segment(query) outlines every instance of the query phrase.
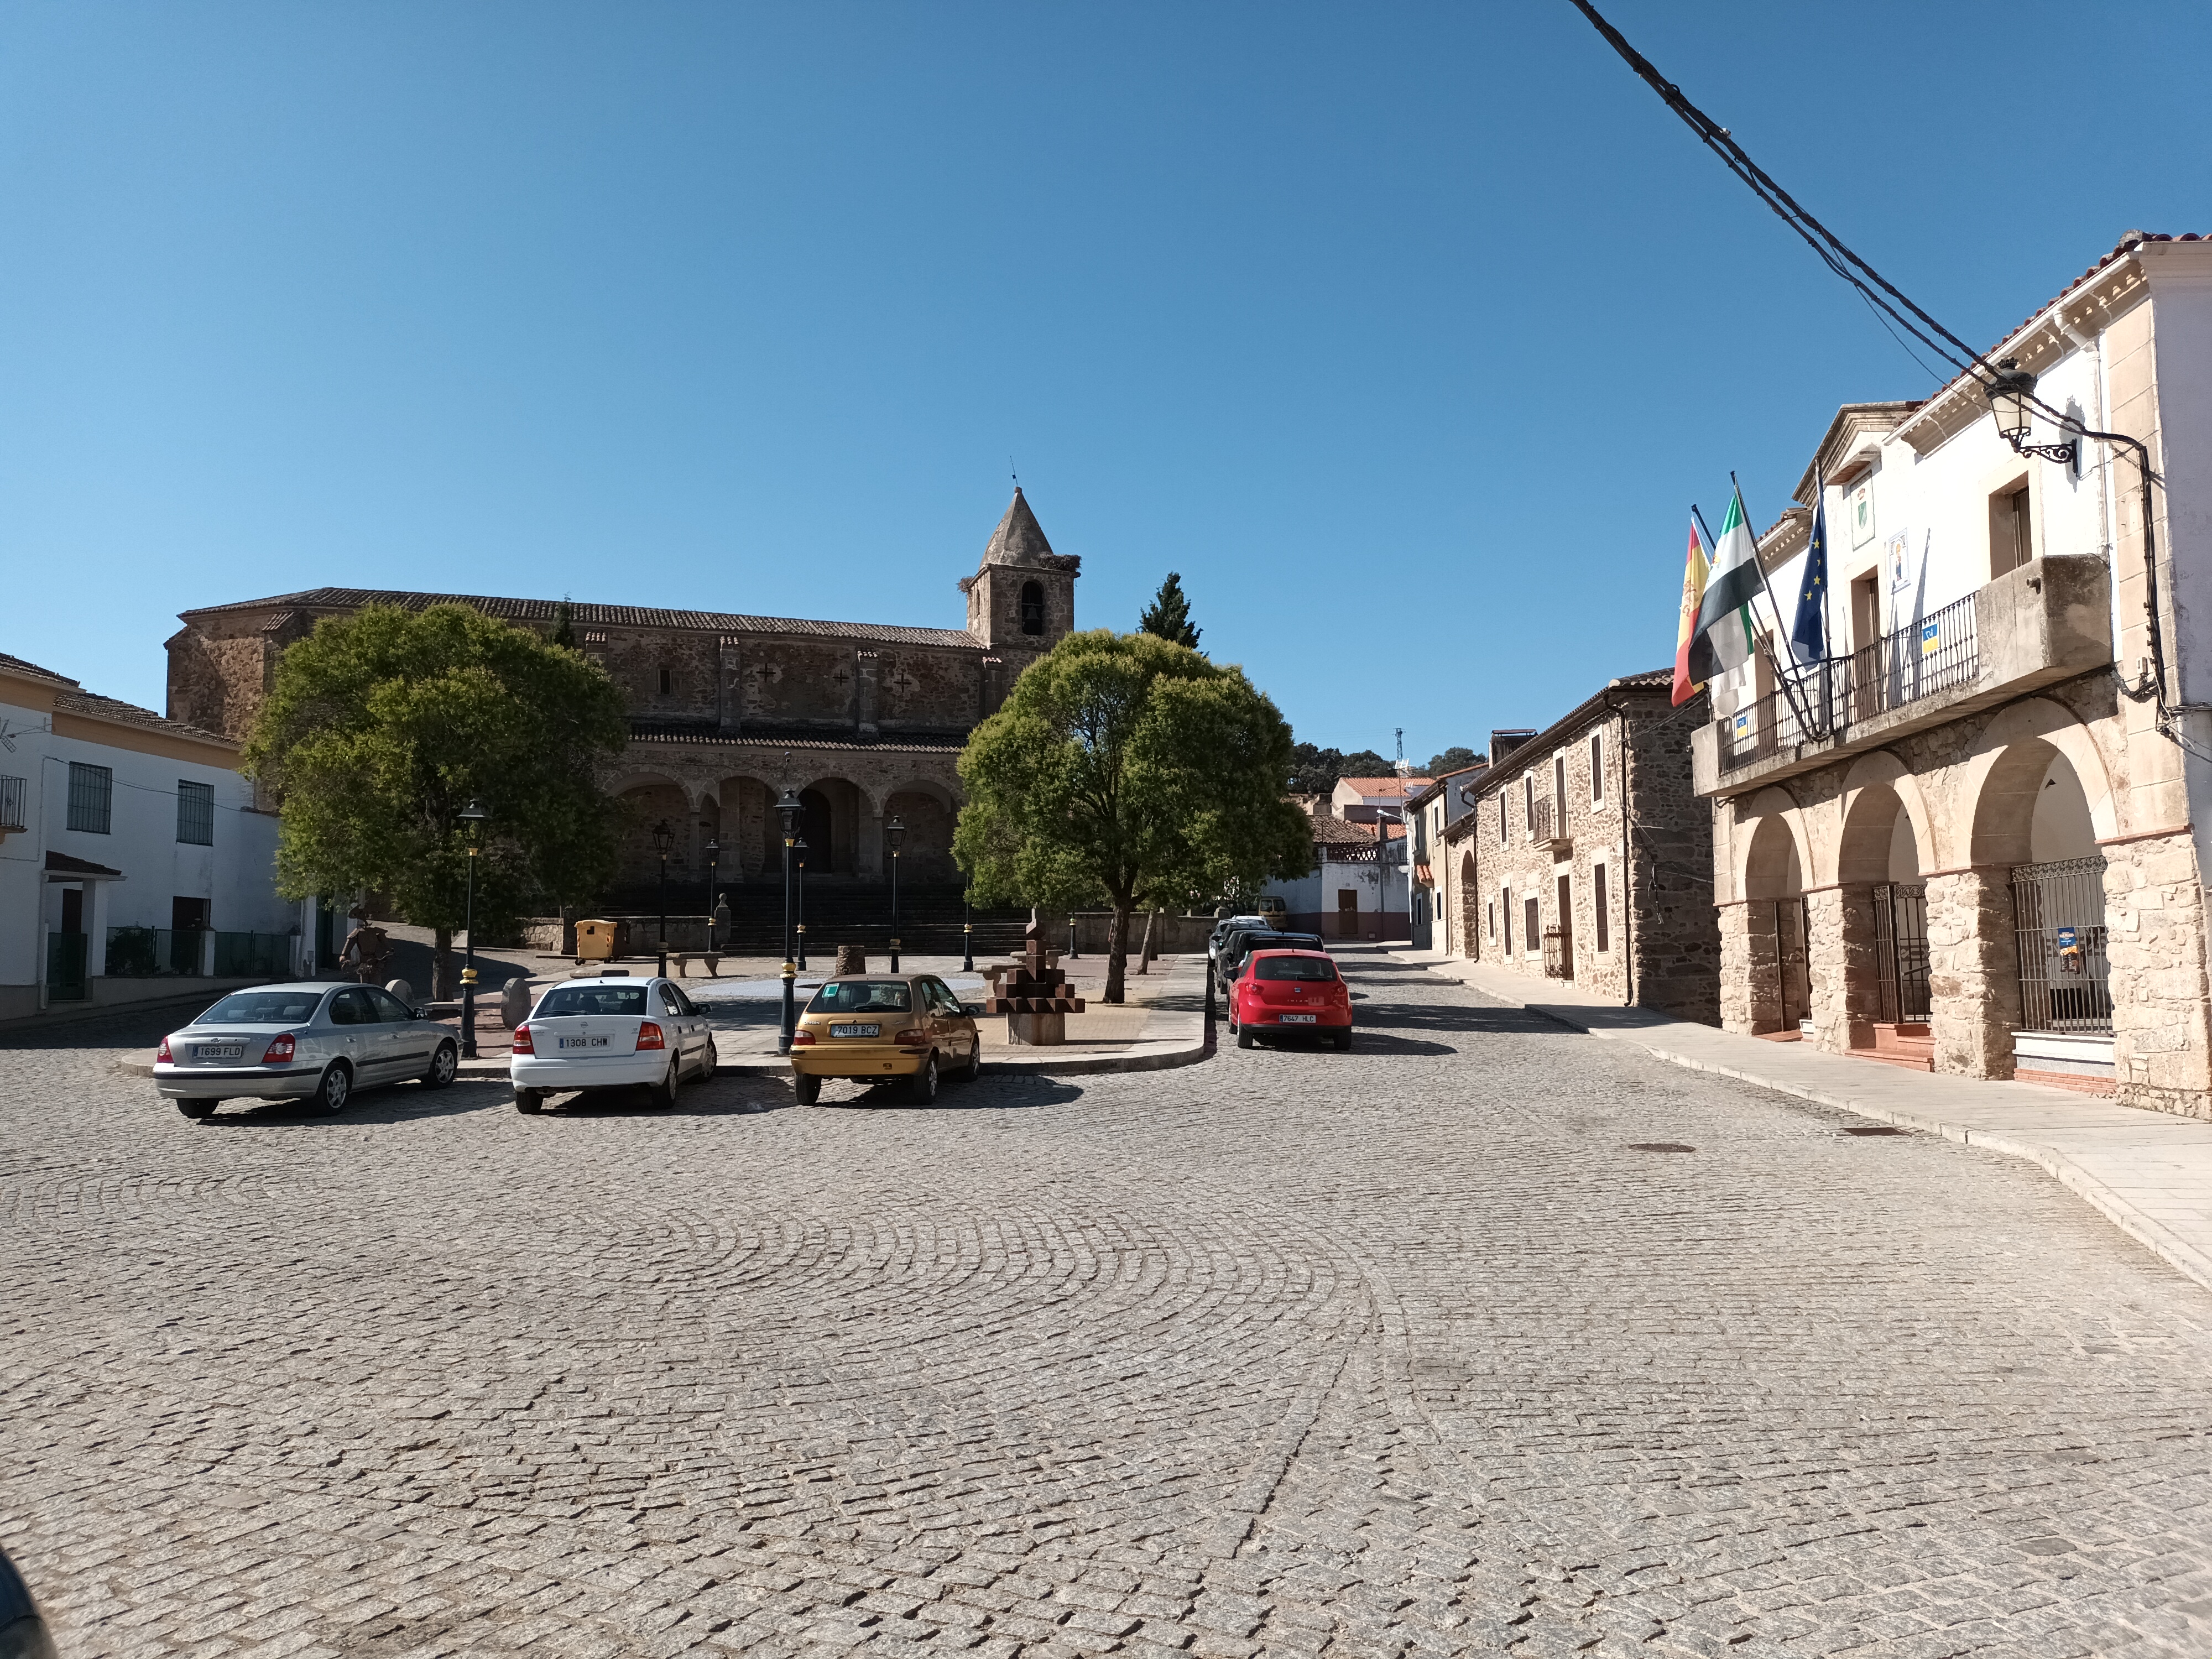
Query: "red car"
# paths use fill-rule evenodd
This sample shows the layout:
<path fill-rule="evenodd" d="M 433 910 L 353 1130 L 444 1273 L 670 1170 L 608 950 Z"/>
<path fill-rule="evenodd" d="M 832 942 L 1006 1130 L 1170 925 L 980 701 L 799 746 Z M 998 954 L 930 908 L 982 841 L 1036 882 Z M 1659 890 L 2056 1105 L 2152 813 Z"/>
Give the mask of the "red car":
<path fill-rule="evenodd" d="M 1352 1047 L 1352 1023 L 1349 992 L 1333 960 L 1325 951 L 1310 950 L 1259 950 L 1249 954 L 1231 989 L 1228 1021 L 1239 1048 L 1256 1048 L 1260 1036 L 1315 1036 L 1329 1037 L 1340 1051 Z"/>

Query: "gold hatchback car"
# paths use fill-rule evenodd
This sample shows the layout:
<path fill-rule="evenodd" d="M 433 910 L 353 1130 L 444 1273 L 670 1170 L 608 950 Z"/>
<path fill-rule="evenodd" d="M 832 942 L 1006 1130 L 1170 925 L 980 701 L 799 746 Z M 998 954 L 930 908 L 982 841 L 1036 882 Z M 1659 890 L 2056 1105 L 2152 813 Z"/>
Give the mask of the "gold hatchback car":
<path fill-rule="evenodd" d="M 980 1034 L 975 1019 L 981 1007 L 963 1002 L 936 975 L 858 975 L 832 979 L 821 986 L 800 1013 L 790 1052 L 799 1103 L 812 1106 L 818 1099 L 823 1079 L 842 1077 L 875 1086 L 903 1082 L 909 1099 L 925 1104 L 935 1099 L 941 1071 L 972 1080 L 980 1070 Z"/>

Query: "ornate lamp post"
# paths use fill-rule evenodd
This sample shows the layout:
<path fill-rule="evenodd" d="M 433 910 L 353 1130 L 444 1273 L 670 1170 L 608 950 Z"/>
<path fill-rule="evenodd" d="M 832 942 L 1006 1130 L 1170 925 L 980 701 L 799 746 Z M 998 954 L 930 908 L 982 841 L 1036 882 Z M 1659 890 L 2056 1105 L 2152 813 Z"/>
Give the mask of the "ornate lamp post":
<path fill-rule="evenodd" d="M 802 836 L 792 843 L 795 868 L 794 885 L 796 898 L 797 970 L 803 972 L 808 968 L 804 918 L 804 878 L 808 844 Z"/>
<path fill-rule="evenodd" d="M 885 826 L 885 836 L 890 846 L 891 865 L 890 869 L 891 933 L 890 942 L 890 966 L 892 972 L 898 972 L 900 952 L 898 905 L 898 860 L 906 826 L 895 816 Z"/>
<path fill-rule="evenodd" d="M 659 910 L 658 973 L 660 977 L 666 978 L 668 955 L 666 933 L 667 911 L 665 889 L 667 860 L 674 844 L 674 834 L 671 824 L 665 819 L 653 827 L 651 840 L 659 857 L 658 907 Z"/>
<path fill-rule="evenodd" d="M 795 994 L 796 964 L 794 961 L 792 900 L 793 849 L 804 807 L 795 790 L 787 788 L 775 804 L 783 828 L 784 942 L 785 949 L 782 968 L 782 1007 L 778 1052 L 788 1054 L 796 1024 Z"/>
<path fill-rule="evenodd" d="M 970 891 L 963 888 L 963 972 L 972 974 L 975 970 L 972 945 L 972 909 Z"/>
<path fill-rule="evenodd" d="M 714 954 L 716 948 L 714 912 L 716 880 L 720 848 L 718 837 L 711 836 L 703 848 L 708 863 L 709 875 L 707 888 L 707 951 L 709 955 Z"/>
<path fill-rule="evenodd" d="M 465 963 L 462 978 L 461 1054 L 468 1059 L 478 1058 L 475 1027 L 475 993 L 477 975 L 473 957 L 473 878 L 478 851 L 479 825 L 490 816 L 480 801 L 473 797 L 457 816 L 470 827 L 465 909 Z"/>

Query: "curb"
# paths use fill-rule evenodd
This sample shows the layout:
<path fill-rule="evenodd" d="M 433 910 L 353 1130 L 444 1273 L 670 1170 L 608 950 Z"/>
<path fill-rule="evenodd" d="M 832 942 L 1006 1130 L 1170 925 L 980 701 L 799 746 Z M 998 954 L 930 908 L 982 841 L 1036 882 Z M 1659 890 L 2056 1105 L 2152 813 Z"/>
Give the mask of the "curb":
<path fill-rule="evenodd" d="M 1970 1127 L 1935 1117 L 1863 1103 L 1849 1095 L 1788 1082 L 1680 1053 L 1636 1035 L 1632 1030 L 1604 1030 L 1574 1018 L 1571 1005 L 1533 1004 L 1461 979 L 1433 963 L 1420 965 L 1468 989 L 1600 1041 L 1624 1041 L 1671 1065 L 1736 1080 L 1779 1094 L 2016 1158 L 2036 1164 L 2138 1243 L 2199 1285 L 2212 1291 L 2212 1258 L 2139 1210 L 2061 1151 L 2000 1132 Z"/>

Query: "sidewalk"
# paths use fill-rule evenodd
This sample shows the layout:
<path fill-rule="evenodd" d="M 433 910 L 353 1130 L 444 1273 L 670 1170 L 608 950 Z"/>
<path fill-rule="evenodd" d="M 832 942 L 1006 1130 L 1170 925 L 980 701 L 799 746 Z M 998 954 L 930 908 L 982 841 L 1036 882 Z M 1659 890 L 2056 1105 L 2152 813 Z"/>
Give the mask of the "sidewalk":
<path fill-rule="evenodd" d="M 2199 1284 L 2212 1289 L 2212 1123 L 2122 1105 L 2053 1087 L 1923 1073 L 1824 1052 L 1808 1043 L 1775 1043 L 1597 1000 L 1562 981 L 1540 981 L 1435 951 L 1398 950 L 1393 957 L 1458 980 L 1488 997 L 1547 1017 L 1597 1038 L 1632 1042 L 1670 1063 L 1727 1076 L 1806 1100 L 2027 1159 L 2039 1165 L 2144 1246 Z"/>

